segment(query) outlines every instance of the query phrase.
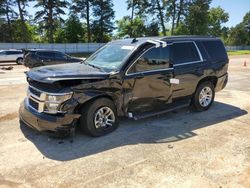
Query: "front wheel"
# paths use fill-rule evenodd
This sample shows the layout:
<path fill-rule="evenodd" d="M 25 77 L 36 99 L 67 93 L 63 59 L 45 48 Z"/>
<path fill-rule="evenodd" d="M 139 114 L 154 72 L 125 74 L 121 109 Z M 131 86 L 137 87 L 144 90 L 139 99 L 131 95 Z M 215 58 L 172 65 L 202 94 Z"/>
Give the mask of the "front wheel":
<path fill-rule="evenodd" d="M 116 110 L 114 103 L 110 100 L 106 98 L 99 98 L 88 104 L 84 106 L 81 110 L 82 115 L 80 119 L 80 126 L 83 131 L 88 134 L 95 137 L 102 136 L 111 132 L 115 130 L 118 126 L 118 120 Z"/>
<path fill-rule="evenodd" d="M 215 95 L 215 91 L 214 86 L 211 82 L 207 81 L 205 82 L 204 82 L 199 85 L 198 86 L 192 100 L 191 107 L 194 111 L 199 111 L 199 112 L 207 110 L 210 108 L 214 100 Z"/>

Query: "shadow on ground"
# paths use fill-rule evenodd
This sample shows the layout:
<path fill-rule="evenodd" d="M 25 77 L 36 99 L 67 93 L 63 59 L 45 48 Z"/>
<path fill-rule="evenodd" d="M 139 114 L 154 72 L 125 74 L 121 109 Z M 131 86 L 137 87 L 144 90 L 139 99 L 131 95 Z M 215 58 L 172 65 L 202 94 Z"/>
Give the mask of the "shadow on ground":
<path fill-rule="evenodd" d="M 176 112 L 168 113 L 159 117 L 154 117 L 138 121 L 130 120 L 122 120 L 119 128 L 114 132 L 105 136 L 97 138 L 87 137 L 78 130 L 75 137 L 61 140 L 50 138 L 48 136 L 40 134 L 21 124 L 21 129 L 26 138 L 32 142 L 45 157 L 55 160 L 62 161 L 67 161 L 87 156 L 108 150 L 119 147 L 141 143 L 170 143 L 197 136 L 193 131 L 197 129 L 209 126 L 247 114 L 248 112 L 237 107 L 218 102 L 215 102 L 211 109 L 205 112 L 198 113 L 190 112 L 186 109 L 183 109 Z"/>

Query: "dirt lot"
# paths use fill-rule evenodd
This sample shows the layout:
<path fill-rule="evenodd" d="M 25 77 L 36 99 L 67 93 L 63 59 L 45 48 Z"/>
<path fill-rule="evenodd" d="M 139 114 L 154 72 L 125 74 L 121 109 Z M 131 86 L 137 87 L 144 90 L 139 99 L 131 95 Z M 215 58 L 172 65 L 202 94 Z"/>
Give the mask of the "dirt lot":
<path fill-rule="evenodd" d="M 151 187 L 250 187 L 250 61 L 250 56 L 231 57 L 229 70 L 230 76 L 229 83 L 225 90 L 217 94 L 215 103 L 209 111 L 201 113 L 194 113 L 184 109 L 161 116 L 137 121 L 123 120 L 118 130 L 106 136 L 98 138 L 90 138 L 78 131 L 75 138 L 63 140 L 53 139 L 29 129 L 19 123 L 17 111 L 20 103 L 26 94 L 25 78 L 23 72 L 28 70 L 21 66 L 14 66 L 14 71 L 0 71 L 0 101 L 0 187 Z M 243 61 L 248 60 L 248 66 L 243 68 Z"/>

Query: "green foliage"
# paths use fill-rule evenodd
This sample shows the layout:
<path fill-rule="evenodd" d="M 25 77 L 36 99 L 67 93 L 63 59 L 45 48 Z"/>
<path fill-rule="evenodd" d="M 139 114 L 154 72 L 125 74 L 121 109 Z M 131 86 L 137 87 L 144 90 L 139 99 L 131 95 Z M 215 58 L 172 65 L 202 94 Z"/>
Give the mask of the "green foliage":
<path fill-rule="evenodd" d="M 113 1 L 111 0 L 96 0 L 92 2 L 93 6 L 93 16 L 94 20 L 92 26 L 92 32 L 95 33 L 94 38 L 93 36 L 93 41 L 98 42 L 107 42 L 109 41 L 111 37 L 110 36 L 114 29 L 115 29 L 113 19 L 114 21 L 115 13 L 113 9 Z"/>
<path fill-rule="evenodd" d="M 126 0 L 127 4 L 127 9 L 131 12 L 126 16 L 116 22 L 117 29 L 115 28 L 113 4 L 113 0 L 0 0 L 0 42 L 50 42 L 65 43 L 90 42 L 109 42 L 114 34 L 118 38 L 131 37 L 154 36 L 159 35 L 163 36 L 168 35 L 213 35 L 221 38 L 226 44 L 233 45 L 250 45 L 250 11 L 246 14 L 241 23 L 229 29 L 223 26 L 229 19 L 229 15 L 220 7 L 210 8 L 211 0 Z M 26 7 L 30 5 L 30 1 L 36 1 L 34 8 L 36 11 L 33 20 L 28 13 Z M 62 15 L 66 15 L 66 9 L 70 10 L 67 20 L 64 22 Z"/>
<path fill-rule="evenodd" d="M 80 21 L 75 15 L 71 15 L 68 19 L 65 24 L 65 36 L 66 42 L 73 43 L 83 42 L 84 32 L 84 30 Z"/>
<path fill-rule="evenodd" d="M 249 28 L 250 20 L 250 12 L 248 12 L 244 17 L 242 22 L 235 26 L 236 27 L 231 28 L 229 32 L 229 36 L 227 40 L 227 43 L 231 45 L 250 45 L 250 26 Z"/>
<path fill-rule="evenodd" d="M 117 21 L 118 30 L 117 31 L 117 37 L 120 38 L 129 37 L 133 38 L 147 36 L 158 36 L 159 32 L 159 30 L 158 23 L 154 22 L 148 25 L 146 25 L 144 20 L 142 18 L 138 17 L 136 17 L 132 22 L 129 16 L 126 16 L 121 19 L 122 20 Z"/>
<path fill-rule="evenodd" d="M 229 14 L 224 11 L 221 7 L 216 7 L 218 8 L 211 8 L 209 11 L 209 23 L 208 21 L 209 29 L 208 34 L 214 36 L 220 36 L 227 31 L 227 28 L 223 27 L 222 28 L 222 24 L 227 22 L 229 18 Z"/>
<path fill-rule="evenodd" d="M 13 34 L 13 39 L 15 42 L 32 42 L 32 35 L 34 35 L 32 28 L 28 23 L 24 23 L 24 27 L 22 24 L 23 24 L 21 20 L 19 19 L 17 20 L 16 20 L 12 22 Z M 25 32 L 24 34 L 23 29 L 25 26 Z M 25 41 L 24 40 L 25 38 Z"/>
<path fill-rule="evenodd" d="M 145 34 L 146 26 L 145 28 L 143 20 L 139 17 L 136 17 L 132 22 L 130 18 L 131 17 L 126 16 L 121 19 L 122 20 L 117 21 L 118 30 L 117 33 L 118 38 L 122 38 L 128 36 L 132 38 L 139 37 L 143 37 Z"/>
<path fill-rule="evenodd" d="M 13 7 L 14 5 L 14 1 L 12 0 L 1 0 L 0 3 L 0 14 L 1 24 L 1 28 L 0 30 L 2 31 L 1 33 L 2 35 L 2 32 L 5 32 L 2 37 L 5 37 L 2 39 L 6 42 L 12 42 L 14 41 L 13 36 L 12 20 L 16 18 L 17 17 L 17 13 L 15 11 Z"/>
<path fill-rule="evenodd" d="M 72 1 L 73 5 L 72 4 L 71 9 L 72 13 L 76 14 L 80 14 L 80 18 L 82 18 L 86 21 L 87 31 L 87 41 L 90 42 L 91 42 L 91 12 L 91 8 L 93 0 L 74 0 Z"/>
<path fill-rule="evenodd" d="M 42 0 L 37 0 L 37 4 L 33 7 L 38 8 L 42 10 L 37 11 L 35 15 L 35 20 L 38 24 L 40 29 L 45 31 L 46 32 L 46 36 L 48 40 L 48 42 L 53 43 L 54 41 L 54 34 L 56 30 L 56 29 L 60 23 L 61 22 L 63 22 L 63 20 L 61 16 L 62 15 L 66 14 L 64 10 L 64 8 L 67 8 L 68 2 L 64 0 L 50 0 L 46 1 Z"/>
<path fill-rule="evenodd" d="M 208 30 L 209 10 L 209 6 L 211 2 L 211 0 L 194 0 L 191 5 L 190 5 L 188 10 L 188 14 L 186 18 L 185 24 L 189 32 L 186 34 L 197 35 L 206 35 Z"/>

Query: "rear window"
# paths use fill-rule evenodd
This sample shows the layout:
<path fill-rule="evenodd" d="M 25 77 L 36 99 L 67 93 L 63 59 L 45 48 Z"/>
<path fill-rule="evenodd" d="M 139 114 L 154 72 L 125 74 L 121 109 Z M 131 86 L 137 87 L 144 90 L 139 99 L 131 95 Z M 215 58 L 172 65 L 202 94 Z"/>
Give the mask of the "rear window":
<path fill-rule="evenodd" d="M 208 54 L 210 60 L 219 60 L 226 59 L 227 57 L 227 56 L 224 45 L 223 44 L 221 41 L 203 41 L 202 43 Z"/>
<path fill-rule="evenodd" d="M 174 64 L 180 64 L 184 63 L 200 61 L 200 57 L 196 48 L 196 47 L 193 42 L 185 42 L 181 43 L 174 43 L 173 46 L 173 56 Z"/>

